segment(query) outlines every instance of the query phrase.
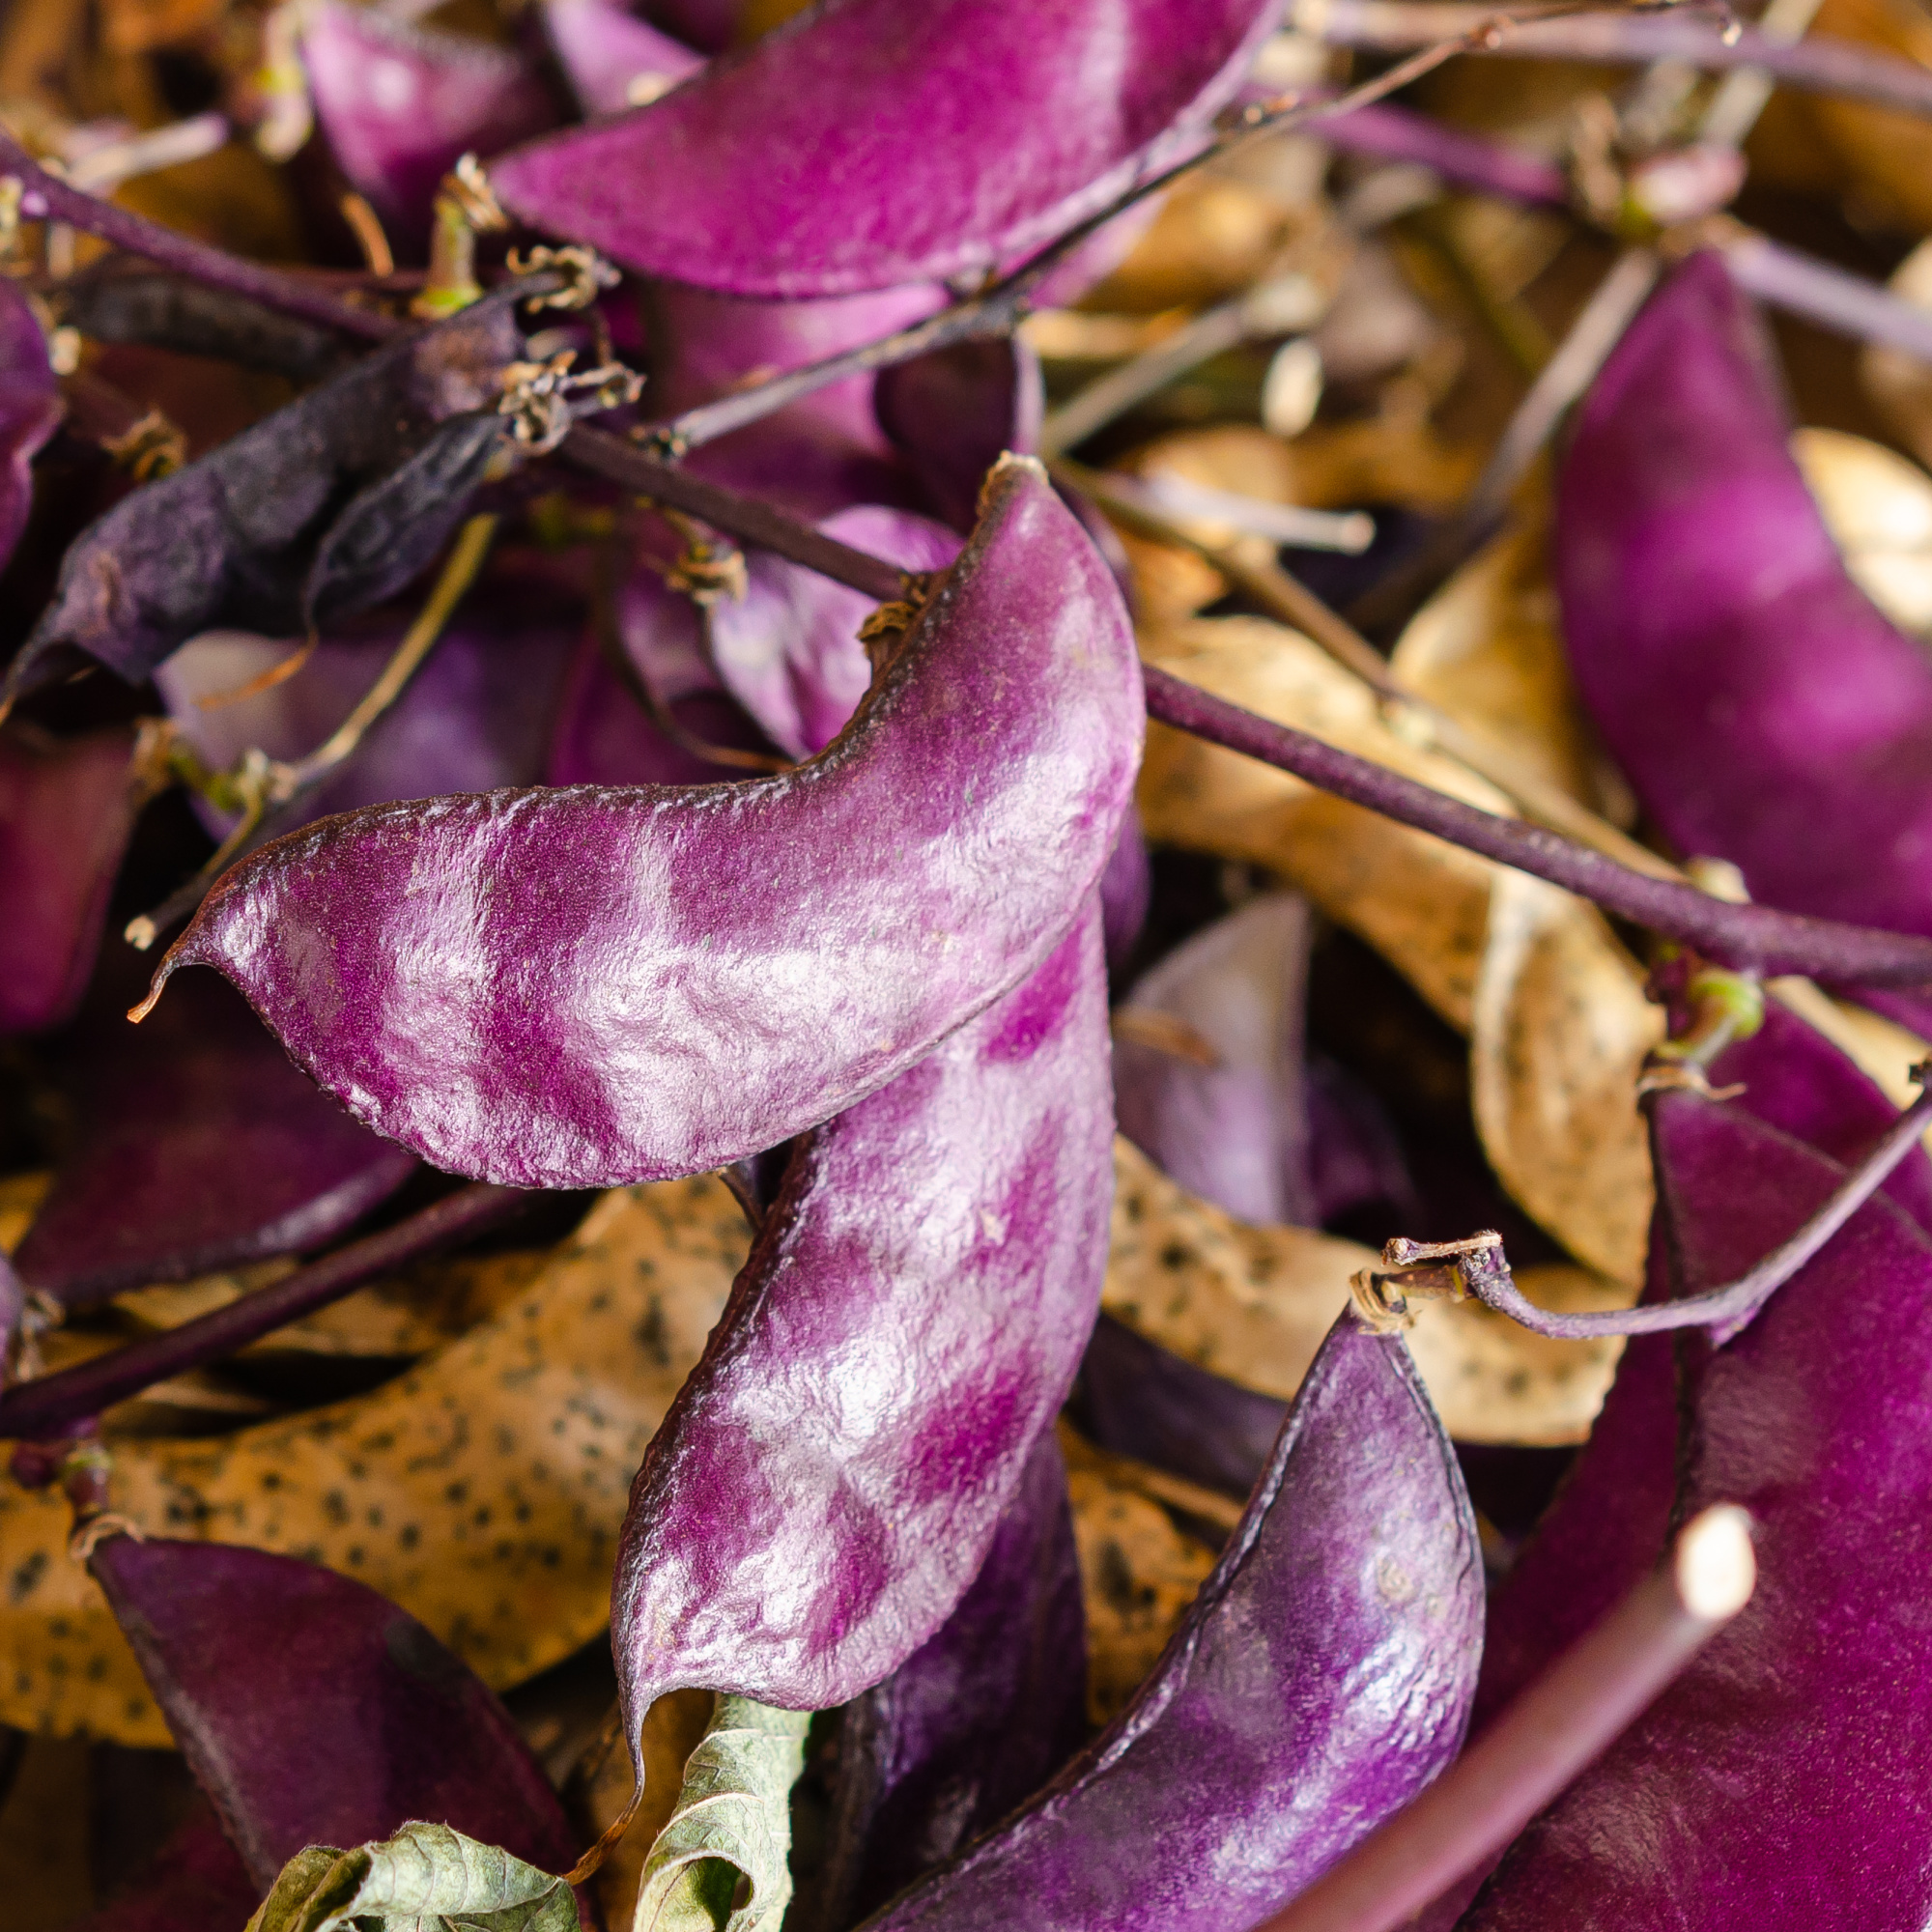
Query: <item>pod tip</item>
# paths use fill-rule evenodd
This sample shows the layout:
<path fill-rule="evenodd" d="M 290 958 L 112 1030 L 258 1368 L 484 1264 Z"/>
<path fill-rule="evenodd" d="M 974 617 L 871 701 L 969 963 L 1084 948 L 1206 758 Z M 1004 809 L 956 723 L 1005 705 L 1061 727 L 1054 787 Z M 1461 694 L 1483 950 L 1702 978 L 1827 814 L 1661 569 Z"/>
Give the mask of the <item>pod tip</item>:
<path fill-rule="evenodd" d="M 1677 1542 L 1672 1563 L 1678 1593 L 1686 1608 L 1698 1617 L 1718 1623 L 1736 1614 L 1751 1597 L 1757 1577 L 1749 1514 L 1737 1505 L 1719 1505 L 1703 1511 L 1685 1527 Z"/>

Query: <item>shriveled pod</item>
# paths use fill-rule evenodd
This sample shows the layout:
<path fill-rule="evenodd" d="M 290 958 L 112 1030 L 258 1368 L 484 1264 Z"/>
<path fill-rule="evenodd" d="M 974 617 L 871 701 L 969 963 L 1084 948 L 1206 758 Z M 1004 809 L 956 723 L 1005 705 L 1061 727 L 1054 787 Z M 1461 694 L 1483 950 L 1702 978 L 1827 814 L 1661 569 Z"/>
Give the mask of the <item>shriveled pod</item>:
<path fill-rule="evenodd" d="M 268 1888 L 287 1861 L 310 1844 L 358 1844 L 418 1817 L 447 1824 L 551 1870 L 564 1869 L 575 1855 L 574 1836 L 549 1782 L 498 1700 L 410 1615 L 358 1582 L 312 1564 L 242 1547 L 108 1535 L 88 1558 L 193 1772 L 258 1888 Z"/>
<path fill-rule="evenodd" d="M 156 990 L 182 965 L 211 964 L 237 982 L 300 1065 L 369 1124 L 444 1168 L 520 1185 L 590 1186 L 701 1171 L 760 1151 L 838 1112 L 914 1065 L 950 1032 L 1025 978 L 1057 945 L 1104 867 L 1138 765 L 1144 720 L 1132 634 L 1112 577 L 1035 464 L 1019 458 L 997 469 L 976 536 L 918 617 L 853 724 L 814 760 L 776 777 L 710 787 L 506 791 L 356 810 L 275 841 L 225 875 L 157 972 Z"/>
<path fill-rule="evenodd" d="M 1744 1503 L 1755 1520 L 1759 1586 L 1751 1602 L 1607 1752 L 1524 1832 L 1463 1923 L 1475 1932 L 1685 1924 L 1715 1931 L 1788 1923 L 1871 1932 L 1917 1932 L 1932 1913 L 1932 1706 L 1923 1690 L 1927 1576 L 1932 1567 L 1932 1479 L 1923 1446 L 1923 1394 L 1932 1377 L 1932 1332 L 1918 1317 L 1932 1287 L 1932 1242 L 1886 1199 L 1875 1198 L 1731 1341 L 1692 1365 L 1675 1510 L 1690 1515 L 1720 1495 Z M 1676 1095 L 1695 1118 L 1695 1169 L 1681 1168 L 1665 1211 L 1684 1284 L 1692 1291 L 1736 1277 L 1812 1214 L 1845 1179 L 1845 1169 L 1739 1112 Z"/>
<path fill-rule="evenodd" d="M 539 140 L 501 157 L 489 172 L 499 200 L 519 218 L 590 243 L 629 267 L 736 294 L 797 299 L 980 272 L 1065 230 L 1200 141 L 1205 121 L 1230 98 L 1279 10 L 1254 0 L 1084 0 L 1043 12 L 984 0 L 942 0 L 910 14 L 895 0 L 832 0 L 624 118 Z"/>
<path fill-rule="evenodd" d="M 342 172 L 404 243 L 419 247 L 428 231 L 432 199 L 444 173 L 467 152 L 487 156 L 557 125 L 559 108 L 533 64 L 511 50 L 471 37 L 437 32 L 336 0 L 322 0 L 304 11 L 302 58 L 317 117 Z"/>
<path fill-rule="evenodd" d="M 1298 1891 L 1447 1765 L 1462 1743 L 1482 1642 L 1483 1586 L 1473 1519 L 1455 1460 L 1400 1337 L 1370 1334 L 1346 1313 L 1330 1333 L 1287 1418 L 1244 1516 L 1158 1664 L 1107 1731 L 1013 1818 L 867 1921 L 868 1932 L 1052 1925 L 1058 1932 L 1188 1931 L 1251 1924 Z"/>
<path fill-rule="evenodd" d="M 672 1689 L 699 1685 L 796 1710 L 840 1704 L 894 1672 L 947 1618 L 977 1573 L 1036 1444 L 1066 1394 L 1099 1304 L 1113 1183 L 1104 980 L 1097 903 L 1034 975 L 907 1072 L 800 1142 L 717 1330 L 642 1461 L 620 1539 L 611 1634 L 632 1747 L 650 1701 Z"/>
<path fill-rule="evenodd" d="M 1794 911 L 1912 932 L 1932 933 L 1932 667 L 1920 646 L 1892 627 L 1853 582 L 1788 446 L 1790 425 L 1767 331 L 1717 255 L 1701 254 L 1680 266 L 1626 335 L 1583 404 L 1559 482 L 1554 555 L 1567 642 L 1579 693 L 1658 828 L 1686 855 L 1721 857 L 1740 867 L 1754 897 Z M 1871 991 L 1861 997 L 1921 1033 L 1932 1031 L 1932 1001 L 1914 991 Z"/>
<path fill-rule="evenodd" d="M 1004 1817 L 1072 1755 L 1085 1737 L 1086 1652 L 1079 1566 L 1069 1511 L 1065 1468 L 1053 1432 L 1040 1436 L 977 1577 L 944 1626 L 890 1676 L 843 1710 L 826 1859 L 815 1896 L 800 1914 L 806 1927 L 839 1932 Z"/>

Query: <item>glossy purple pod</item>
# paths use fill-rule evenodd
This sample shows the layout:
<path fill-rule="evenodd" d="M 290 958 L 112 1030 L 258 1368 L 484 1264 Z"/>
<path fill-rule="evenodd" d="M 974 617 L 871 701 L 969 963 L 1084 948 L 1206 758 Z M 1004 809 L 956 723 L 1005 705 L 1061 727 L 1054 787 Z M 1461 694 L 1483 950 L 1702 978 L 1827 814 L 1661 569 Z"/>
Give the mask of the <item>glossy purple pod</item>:
<path fill-rule="evenodd" d="M 786 373 L 895 332 L 941 307 L 945 292 L 925 284 L 811 301 L 755 301 L 665 280 L 649 285 L 642 296 L 650 341 L 648 407 L 656 419 L 670 418 L 766 376 Z M 920 489 L 874 416 L 872 377 L 860 374 L 830 384 L 748 426 L 700 444 L 686 461 L 703 475 L 810 519 L 822 518 L 859 502 L 921 507 Z"/>
<path fill-rule="evenodd" d="M 636 15 L 616 0 L 544 0 L 542 17 L 546 38 L 583 113 L 599 117 L 620 113 L 664 92 L 704 65 L 704 55 Z"/>
<path fill-rule="evenodd" d="M 61 741 L 17 723 L 0 734 L 0 1037 L 43 1030 L 70 1019 L 81 1001 L 97 955 L 111 891 L 134 823 L 140 792 L 132 768 L 134 735 L 118 727 Z"/>
<path fill-rule="evenodd" d="M 12 279 L 0 278 L 0 567 L 8 561 L 25 526 L 32 500 L 32 460 L 60 422 L 62 408 L 57 381 L 49 362 L 46 338 L 23 292 Z"/>
<path fill-rule="evenodd" d="M 1325 1054 L 1310 1053 L 1302 1072 L 1308 1127 L 1312 1224 L 1329 1228 L 1359 1225 L 1349 1218 L 1365 1212 L 1380 1215 L 1382 1225 L 1422 1227 L 1426 1213 L 1400 1137 L 1388 1111 L 1372 1088 L 1355 1073 Z"/>
<path fill-rule="evenodd" d="M 300 801 L 300 822 L 369 804 L 534 782 L 543 778 L 563 685 L 584 623 L 583 606 L 564 573 L 531 553 L 500 556 L 461 605 L 429 658 L 350 757 Z M 208 768 L 227 770 L 251 747 L 278 759 L 297 760 L 325 743 L 377 680 L 414 616 L 408 609 L 378 613 L 327 635 L 295 674 L 242 698 L 232 697 L 286 661 L 298 643 L 238 632 L 212 632 L 190 641 L 156 669 L 155 682 L 184 736 Z M 222 837 L 233 820 L 198 799 L 197 810 L 212 832 Z"/>
<path fill-rule="evenodd" d="M 526 1186 L 601 1185 L 704 1171 L 774 1146 L 877 1090 L 1033 970 L 1056 946 L 1104 867 L 1137 768 L 1145 719 L 1133 634 L 1106 568 L 1035 464 L 1019 459 L 998 471 L 977 534 L 911 629 L 854 724 L 815 759 L 787 773 L 717 787 L 502 791 L 350 812 L 272 842 L 224 875 L 156 975 L 156 990 L 184 964 L 213 965 L 238 983 L 302 1066 L 369 1124 L 448 1170 Z"/>
<path fill-rule="evenodd" d="M 1756 1521 L 1757 1594 L 1605 1755 L 1524 1831 L 1463 1923 L 1471 1931 L 1691 1924 L 1706 1932 L 1785 1923 L 1870 1932 L 1917 1932 L 1932 1914 L 1932 1705 L 1925 1696 L 1925 1582 L 1932 1551 L 1932 1483 L 1924 1444 L 1924 1394 L 1932 1379 L 1932 1332 L 1919 1318 L 1932 1288 L 1932 1242 L 1886 1199 L 1875 1199 L 1730 1342 L 1703 1362 L 1694 1378 L 1676 1507 L 1691 1513 L 1720 1499 L 1744 1504 Z M 1689 1288 L 1734 1278 L 1804 1221 L 1845 1179 L 1843 1168 L 1738 1111 L 1682 1096 L 1703 1113 L 1697 1191 L 1670 1203 L 1671 1236 Z"/>
<path fill-rule="evenodd" d="M 1103 1311 L 1083 1357 L 1072 1411 L 1083 1433 L 1102 1448 L 1231 1494 L 1246 1496 L 1264 1469 L 1289 1405 L 1279 1399 L 1240 1386 L 1170 1351 Z"/>
<path fill-rule="evenodd" d="M 1932 666 L 1920 646 L 1893 629 L 1852 581 L 1786 443 L 1791 425 L 1767 331 L 1717 254 L 1696 254 L 1677 269 L 1625 336 L 1582 404 L 1558 486 L 1554 552 L 1565 636 L 1579 693 L 1658 828 L 1684 855 L 1724 858 L 1741 867 L 1753 897 L 1792 911 L 1921 934 L 1932 930 Z M 1932 998 L 1903 990 L 1861 995 L 1920 1033 L 1932 1031 Z"/>
<path fill-rule="evenodd" d="M 82 532 L 66 553 L 55 596 L 8 673 L 0 699 L 12 698 L 98 662 L 135 684 L 187 639 L 220 624 L 282 636 L 300 630 L 306 574 L 336 518 L 364 487 L 397 469 L 448 417 L 496 407 L 501 370 L 522 352 L 510 296 L 489 297 L 452 319 L 374 353 L 175 473 L 138 488 Z M 383 559 L 378 557 L 373 588 L 382 595 Z"/>
<path fill-rule="evenodd" d="M 788 1709 L 819 1709 L 845 1702 L 890 1675 L 946 1621 L 979 1570 L 1036 1443 L 1065 1399 L 1098 1308 L 1113 1184 L 1104 977 L 1097 907 L 1093 902 L 1035 974 L 902 1075 L 801 1141 L 706 1350 L 645 1453 L 621 1532 L 612 1598 L 612 1640 L 630 1738 L 655 1696 L 683 1686 L 735 1691 Z"/>
<path fill-rule="evenodd" d="M 412 1155 L 372 1134 L 300 1073 L 230 987 L 197 975 L 140 1030 L 130 1029 L 117 1009 L 98 1018 L 75 1050 L 73 1141 L 14 1256 L 23 1283 L 75 1308 L 154 1281 L 174 1280 L 325 1244 L 395 1191 L 417 1168 Z"/>
<path fill-rule="evenodd" d="M 910 13 L 898 0 L 830 0 L 622 119 L 554 135 L 503 156 L 489 172 L 502 205 L 527 223 L 589 243 L 633 269 L 735 294 L 797 299 L 976 274 L 1054 238 L 1182 154 L 1234 91 L 1280 11 L 1266 0 L 1071 0 L 1045 11 L 990 0 L 939 0 Z"/>
<path fill-rule="evenodd" d="M 873 407 L 881 428 L 916 478 L 934 514 L 958 530 L 970 531 L 982 480 L 1003 452 L 1032 453 L 1036 449 L 1044 410 L 1043 383 L 1038 357 L 1022 337 L 1011 335 L 954 343 L 881 371 L 874 384 Z"/>
<path fill-rule="evenodd" d="M 64 1927 L 62 1932 L 223 1932 L 245 1925 L 261 1895 L 210 1807 L 199 1802 L 189 1816 L 137 1872 L 126 1875 L 109 1901 Z"/>
<path fill-rule="evenodd" d="M 869 686 L 872 668 L 859 629 L 877 608 L 873 599 L 766 551 L 749 555 L 744 597 L 719 599 L 705 614 L 711 659 L 722 681 L 777 746 L 794 758 L 805 759 L 824 749 L 847 724 Z M 827 534 L 918 575 L 945 570 L 960 552 L 960 541 L 949 530 L 910 512 L 862 504 L 839 512 L 819 526 Z"/>
<path fill-rule="evenodd" d="M 538 70 L 519 53 L 480 39 L 437 32 L 340 0 L 319 0 L 304 10 L 301 53 L 317 121 L 344 176 L 376 211 L 395 243 L 418 251 L 428 236 L 433 199 L 442 178 L 466 152 L 485 157 L 555 127 L 562 117 Z"/>
<path fill-rule="evenodd" d="M 547 1777 L 497 1698 L 412 1617 L 366 1586 L 317 1565 L 240 1546 L 115 1535 L 100 1541 L 88 1561 L 188 1763 L 258 1889 L 266 1889 L 294 1855 L 312 1844 L 353 1846 L 386 1837 L 410 1819 L 441 1823 L 550 1871 L 567 1870 L 576 1858 L 577 1841 Z"/>
<path fill-rule="evenodd" d="M 840 1932 L 989 1828 L 1044 1783 L 1085 1741 L 1086 1646 L 1080 1574 L 1063 1462 L 1053 1431 L 1041 1433 L 978 1575 L 944 1626 L 889 1677 L 843 1708 L 826 1860 L 803 1932 Z"/>
<path fill-rule="evenodd" d="M 1483 1587 L 1474 1519 L 1453 1453 L 1400 1337 L 1371 1335 L 1345 1312 L 1311 1366 L 1240 1522 L 1159 1662 L 1108 1730 L 1014 1817 L 867 1921 L 868 1932 L 1052 1925 L 1060 1932 L 1215 1932 L 1255 1921 L 1294 1895 L 1384 1818 L 1406 1803 L 1454 1757 L 1463 1740 L 1482 1645 Z"/>
<path fill-rule="evenodd" d="M 1309 1225 L 1315 1219 L 1309 1174 L 1308 1121 L 1302 1075 L 1310 914 L 1306 903 L 1292 894 L 1271 894 L 1257 898 L 1183 943 L 1134 984 L 1122 1001 L 1115 1055 L 1116 1107 L 1122 1130 L 1174 1180 L 1247 1222 Z"/>

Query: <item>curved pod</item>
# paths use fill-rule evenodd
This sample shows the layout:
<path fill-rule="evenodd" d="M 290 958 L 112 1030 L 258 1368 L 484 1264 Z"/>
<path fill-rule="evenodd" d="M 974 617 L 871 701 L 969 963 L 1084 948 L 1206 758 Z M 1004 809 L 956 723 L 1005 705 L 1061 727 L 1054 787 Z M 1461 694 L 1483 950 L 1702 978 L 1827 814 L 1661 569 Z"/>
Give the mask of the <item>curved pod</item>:
<path fill-rule="evenodd" d="M 730 1691 L 796 1710 L 841 1704 L 890 1674 L 944 1622 L 974 1579 L 1038 1439 L 1065 1396 L 1099 1305 L 1113 1184 L 1104 973 L 1096 904 L 1031 979 L 892 1084 L 802 1143 L 704 1356 L 644 1456 L 620 1543 L 611 1625 L 631 1739 L 654 1697 L 688 1685 Z"/>
<path fill-rule="evenodd" d="M 1064 1932 L 1216 1932 L 1252 1923 L 1299 1890 L 1437 1774 L 1461 1746 L 1482 1648 L 1483 1586 L 1474 1520 L 1453 1454 L 1400 1337 L 1371 1335 L 1346 1313 L 1331 1331 L 1289 1414 L 1243 1519 L 1155 1670 L 1105 1734 L 1003 1828 L 867 1921 L 867 1932 L 992 1932 L 1021 1925 Z"/>
<path fill-rule="evenodd" d="M 694 788 L 513 790 L 364 810 L 275 840 L 226 875 L 156 975 L 207 963 L 233 979 L 303 1067 L 370 1125 L 449 1170 L 523 1186 L 598 1185 L 710 1170 L 775 1145 L 877 1090 L 1029 973 L 1054 948 L 1104 867 L 1132 787 L 1145 721 L 1128 615 L 1103 561 L 1035 463 L 1013 458 L 995 471 L 976 536 L 917 620 L 853 724 L 814 761 L 771 779 Z"/>
<path fill-rule="evenodd" d="M 503 156 L 489 172 L 499 200 L 518 218 L 589 243 L 631 268 L 738 295 L 798 299 L 974 273 L 1060 235 L 1200 142 L 1206 120 L 1231 97 L 1280 10 L 1268 0 L 1057 0 L 1049 7 L 1013 7 L 1005 0 L 832 0 L 626 117 L 541 139 Z"/>

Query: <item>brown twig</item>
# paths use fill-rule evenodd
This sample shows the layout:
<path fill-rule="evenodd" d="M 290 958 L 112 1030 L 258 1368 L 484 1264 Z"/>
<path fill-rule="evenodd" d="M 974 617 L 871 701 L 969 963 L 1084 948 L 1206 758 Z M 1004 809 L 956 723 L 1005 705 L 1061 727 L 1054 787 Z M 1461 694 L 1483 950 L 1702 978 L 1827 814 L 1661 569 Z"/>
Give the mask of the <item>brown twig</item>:
<path fill-rule="evenodd" d="M 1701 1513 L 1681 1532 L 1667 1561 L 1570 1649 L 1442 1776 L 1255 1932 L 1391 1932 L 1510 1842 L 1534 1814 L 1600 1755 L 1750 1598 L 1757 1578 L 1748 1520 L 1742 1509 L 1724 1504 Z"/>

